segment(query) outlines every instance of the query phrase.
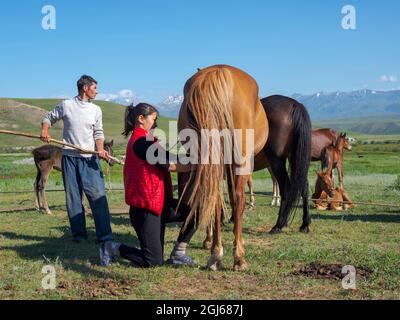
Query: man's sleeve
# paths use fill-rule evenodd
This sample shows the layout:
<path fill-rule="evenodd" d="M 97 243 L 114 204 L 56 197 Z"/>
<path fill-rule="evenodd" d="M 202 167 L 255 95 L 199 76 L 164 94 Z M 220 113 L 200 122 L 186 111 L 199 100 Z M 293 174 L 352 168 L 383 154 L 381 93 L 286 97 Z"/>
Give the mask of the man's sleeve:
<path fill-rule="evenodd" d="M 98 108 L 98 110 L 95 122 L 93 136 L 94 136 L 94 140 L 105 139 L 103 127 L 102 118 L 102 112 L 100 108 Z"/>
<path fill-rule="evenodd" d="M 62 101 L 51 111 L 47 113 L 45 117 L 42 120 L 42 124 L 45 123 L 47 123 L 50 127 L 54 125 L 56 122 L 63 118 L 64 108 L 64 101 Z"/>

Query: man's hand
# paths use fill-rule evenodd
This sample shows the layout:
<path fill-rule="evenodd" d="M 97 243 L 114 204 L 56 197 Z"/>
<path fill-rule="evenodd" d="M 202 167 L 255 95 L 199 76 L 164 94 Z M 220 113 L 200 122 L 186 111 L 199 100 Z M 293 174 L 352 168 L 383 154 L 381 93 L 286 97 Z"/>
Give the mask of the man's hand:
<path fill-rule="evenodd" d="M 48 130 L 42 130 L 41 133 L 40 138 L 43 142 L 50 143 L 51 139 L 51 136 L 49 135 Z"/>
<path fill-rule="evenodd" d="M 106 150 L 102 149 L 104 150 L 98 151 L 98 153 L 99 157 L 103 159 L 108 161 L 109 159 L 109 154 Z"/>

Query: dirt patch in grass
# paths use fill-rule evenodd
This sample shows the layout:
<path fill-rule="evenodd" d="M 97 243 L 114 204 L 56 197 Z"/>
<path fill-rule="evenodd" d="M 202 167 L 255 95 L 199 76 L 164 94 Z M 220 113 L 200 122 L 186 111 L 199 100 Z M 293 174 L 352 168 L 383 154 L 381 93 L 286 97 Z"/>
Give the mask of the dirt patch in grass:
<path fill-rule="evenodd" d="M 341 264 L 322 264 L 317 261 L 310 264 L 301 267 L 292 273 L 292 275 L 310 277 L 310 278 L 323 279 L 339 280 L 343 278 L 346 274 L 342 274 L 342 270 L 345 265 Z M 357 276 L 365 277 L 369 277 L 373 272 L 371 269 L 362 267 L 355 267 Z"/>
<path fill-rule="evenodd" d="M 215 273 L 206 271 L 190 277 L 186 275 L 179 275 L 173 278 L 173 280 L 163 282 L 162 284 L 153 285 L 150 291 L 155 296 L 168 296 L 169 299 L 217 299 L 221 298 L 248 299 L 264 299 L 266 291 L 270 289 L 264 278 L 260 276 L 236 273 L 228 274 L 217 272 Z"/>
<path fill-rule="evenodd" d="M 73 283 L 69 281 L 60 281 L 56 289 L 61 293 L 65 291 L 74 290 L 78 291 L 80 295 L 79 296 L 84 299 L 93 299 L 105 297 L 109 297 L 120 298 L 118 297 L 129 295 L 132 291 L 138 284 L 141 281 L 133 279 L 128 280 L 126 279 L 115 279 L 110 278 L 106 279 L 90 279 Z"/>

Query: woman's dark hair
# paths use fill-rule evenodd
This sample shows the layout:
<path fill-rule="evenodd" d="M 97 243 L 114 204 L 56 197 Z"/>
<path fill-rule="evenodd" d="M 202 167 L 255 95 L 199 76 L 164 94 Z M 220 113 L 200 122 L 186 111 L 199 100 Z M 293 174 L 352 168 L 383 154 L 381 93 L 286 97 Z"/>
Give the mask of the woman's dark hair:
<path fill-rule="evenodd" d="M 132 104 L 127 107 L 125 113 L 125 119 L 124 123 L 125 125 L 124 130 L 121 134 L 126 137 L 126 139 L 133 130 L 137 119 L 137 118 L 142 115 L 146 117 L 154 113 L 158 113 L 157 109 L 151 105 L 146 103 L 140 103 L 135 106 Z"/>

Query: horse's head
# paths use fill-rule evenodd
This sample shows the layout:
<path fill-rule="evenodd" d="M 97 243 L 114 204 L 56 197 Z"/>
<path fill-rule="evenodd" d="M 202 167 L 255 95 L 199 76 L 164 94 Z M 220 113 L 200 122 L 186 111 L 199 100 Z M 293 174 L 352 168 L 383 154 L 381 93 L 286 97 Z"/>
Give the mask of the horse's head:
<path fill-rule="evenodd" d="M 335 196 L 334 195 L 334 185 L 332 180 L 328 171 L 322 171 L 318 172 L 317 173 L 317 178 L 323 190 L 324 191 L 331 197 Z"/>
<path fill-rule="evenodd" d="M 340 133 L 340 134 L 337 139 L 336 144 L 335 144 L 337 149 L 343 149 L 343 148 L 349 151 L 351 151 L 352 147 L 350 143 L 348 137 L 347 139 L 346 133 Z"/>
<path fill-rule="evenodd" d="M 340 135 L 343 137 L 343 148 L 349 151 L 353 150 L 352 149 L 352 145 L 350 143 L 349 139 L 346 135 L 346 133 Z"/>
<path fill-rule="evenodd" d="M 112 139 L 111 141 L 105 140 L 104 145 L 104 149 L 108 152 L 110 156 L 114 157 L 114 153 L 113 146 L 114 142 Z M 110 166 L 112 166 L 117 162 L 115 161 L 110 159 L 108 162 Z"/>

